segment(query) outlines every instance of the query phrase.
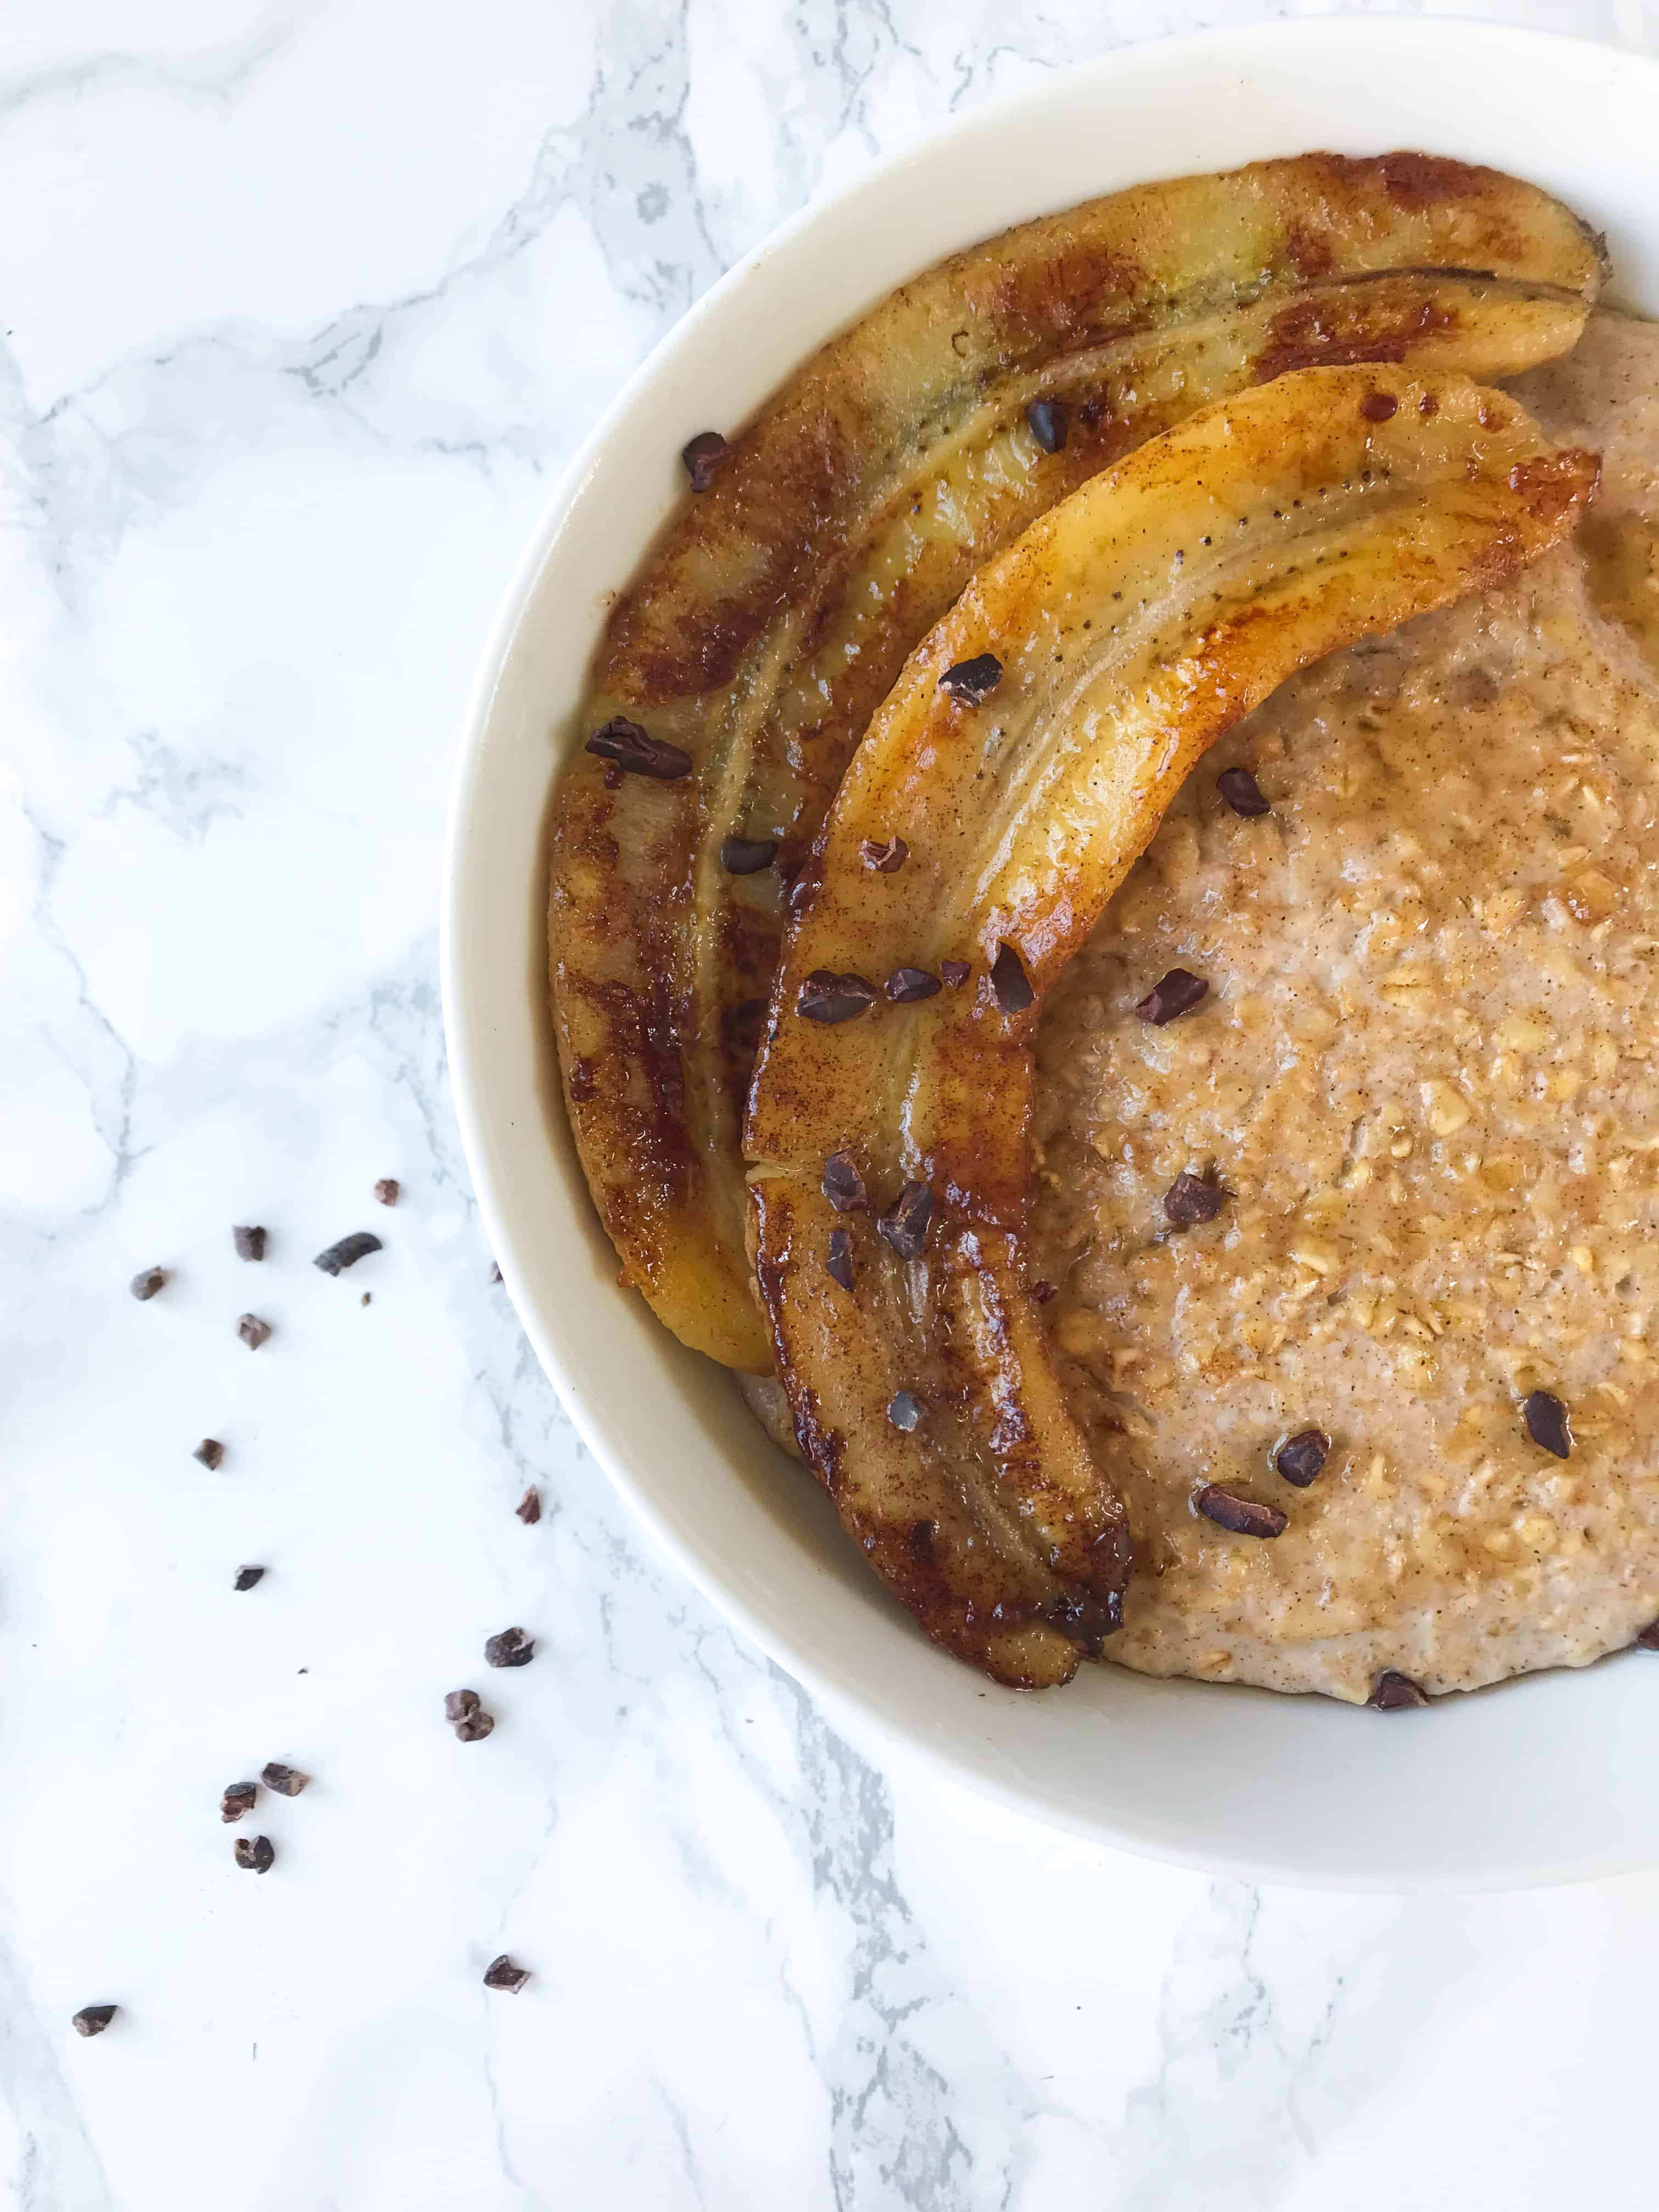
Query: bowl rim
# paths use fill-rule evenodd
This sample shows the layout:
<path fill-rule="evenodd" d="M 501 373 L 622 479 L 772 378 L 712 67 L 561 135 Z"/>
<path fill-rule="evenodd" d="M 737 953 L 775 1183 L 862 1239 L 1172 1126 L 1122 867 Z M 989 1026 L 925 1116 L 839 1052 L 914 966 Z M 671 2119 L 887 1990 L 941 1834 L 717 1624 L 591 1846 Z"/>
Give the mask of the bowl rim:
<path fill-rule="evenodd" d="M 1088 83 L 1109 94 L 1138 74 L 1175 78 L 1186 60 L 1269 68 L 1297 54 L 1335 67 L 1383 48 L 1413 54 L 1455 45 L 1575 74 L 1575 83 L 1619 69 L 1644 73 L 1659 94 L 1659 58 L 1578 36 L 1457 18 L 1343 16 L 1291 19 L 1134 42 L 991 98 L 919 131 L 832 189 L 817 193 L 733 264 L 652 347 L 616 392 L 545 499 L 491 623 L 466 704 L 450 793 L 441 866 L 440 968 L 444 1027 L 456 1116 L 481 1218 L 522 1328 L 581 1441 L 656 1543 L 712 1606 L 826 1709 L 837 1728 L 890 1764 L 908 1760 L 1008 1809 L 1094 1843 L 1194 1871 L 1349 1893 L 1439 1893 L 1540 1887 L 1638 1870 L 1659 1860 L 1659 1850 L 1595 1854 L 1379 1879 L 1370 1871 L 1304 1865 L 1292 1855 L 1172 1842 L 1117 1809 L 1088 1815 L 1017 1787 L 939 1735 L 876 1708 L 856 1670 L 807 1650 L 755 1606 L 676 1523 L 611 1431 L 604 1407 L 574 1375 L 562 1344 L 559 1318 L 530 1293 L 511 1194 L 496 1173 L 497 1138 L 525 1102 L 500 1098 L 484 1073 L 487 979 L 472 973 L 464 946 L 464 913 L 478 888 L 470 860 L 482 811 L 489 806 L 484 748 L 499 689 L 514 646 L 576 501 L 642 397 L 742 290 L 755 270 L 830 216 L 857 209 L 975 131 L 1041 115 L 1060 87 Z M 836 325 L 805 334 L 799 359 Z"/>

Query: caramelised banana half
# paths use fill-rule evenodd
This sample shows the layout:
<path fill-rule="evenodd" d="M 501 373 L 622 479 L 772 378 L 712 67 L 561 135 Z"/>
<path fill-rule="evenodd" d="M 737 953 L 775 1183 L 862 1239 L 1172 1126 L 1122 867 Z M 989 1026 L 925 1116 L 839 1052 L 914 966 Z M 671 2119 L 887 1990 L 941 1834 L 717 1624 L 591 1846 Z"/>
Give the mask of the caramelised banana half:
<path fill-rule="evenodd" d="M 1206 746 L 1308 661 L 1508 577 L 1564 537 L 1595 491 L 1598 463 L 1583 450 L 1551 450 L 1517 403 L 1461 377 L 1346 368 L 1304 370 L 1207 408 L 1075 491 L 986 567 L 915 652 L 860 744 L 825 824 L 785 949 L 753 1085 L 746 1131 L 758 1285 L 800 1443 L 872 1565 L 939 1641 L 1002 1680 L 1030 1687 L 1065 1680 L 1115 1622 L 1129 1560 L 1122 1503 L 1072 1419 L 1048 1350 L 1027 1260 L 1033 1036 L 1042 1004 Z M 1174 970 L 1136 1011 L 1152 1021 L 1182 1012 L 1204 985 Z"/>
<path fill-rule="evenodd" d="M 681 1339 L 733 1366 L 764 1372 L 769 1353 L 746 1259 L 739 1121 L 792 888 L 860 738 L 916 644 L 985 562 L 1091 477 L 1215 398 L 1314 364 L 1371 362 L 1502 377 L 1573 345 L 1602 275 L 1599 245 L 1568 210 L 1533 188 L 1491 171 L 1405 152 L 1364 161 L 1317 155 L 1134 189 L 1024 225 L 921 274 L 813 357 L 732 442 L 699 437 L 685 456 L 698 495 L 675 520 L 611 617 L 575 755 L 555 799 L 550 928 L 554 1007 L 567 1102 L 590 1188 L 631 1281 Z"/>

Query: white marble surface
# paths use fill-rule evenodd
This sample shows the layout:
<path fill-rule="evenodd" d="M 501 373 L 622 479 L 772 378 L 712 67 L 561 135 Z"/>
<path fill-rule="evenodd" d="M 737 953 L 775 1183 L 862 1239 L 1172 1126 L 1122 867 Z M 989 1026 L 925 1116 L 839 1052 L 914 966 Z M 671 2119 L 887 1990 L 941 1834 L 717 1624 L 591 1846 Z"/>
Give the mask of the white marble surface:
<path fill-rule="evenodd" d="M 953 106 L 1133 35 L 1278 10 L 960 0 L 15 0 L 0 28 L 0 422 L 5 441 L 0 660 L 9 778 L 0 841 L 5 1334 L 0 1512 L 0 2173 L 29 2211 L 489 2212 L 531 2206 L 821 2212 L 1514 2212 L 1651 2203 L 1646 2057 L 1659 1939 L 1659 1879 L 1505 1899 L 1402 1904 L 1248 1891 L 1109 1856 L 865 1760 L 653 1554 L 575 1443 L 489 1273 L 446 1094 L 432 923 L 446 789 L 461 701 L 492 609 L 550 482 L 622 376 L 717 272 L 799 202 Z M 316 1777 L 304 1797 L 261 1801 L 277 1864 L 262 1879 L 235 1869 L 218 1792 L 274 1757 Z M 1659 9 L 1615 1 L 1482 10 L 1640 45 L 1659 37 Z M 486 1744 L 454 1743 L 440 1700 L 471 1682 L 500 1717 Z M 351 1228 L 380 1231 L 386 1252 L 331 1282 L 309 1256 Z M 527 1669 L 485 1670 L 483 1638 L 515 1622 L 538 1638 Z M 503 1948 L 534 1972 L 517 1997 L 480 1986 Z M 123 2008 L 101 2039 L 77 2039 L 69 2015 L 104 1999 Z M 234 1257 L 234 1221 L 269 1224 L 265 1266 Z M 232 1333 L 247 1307 L 277 1333 L 254 1355 Z M 147 1305 L 125 1285 L 148 1262 L 173 1272 Z M 511 1509 L 533 1480 L 547 1514 L 526 1528 Z M 217 1474 L 189 1456 L 204 1434 L 228 1447 Z"/>

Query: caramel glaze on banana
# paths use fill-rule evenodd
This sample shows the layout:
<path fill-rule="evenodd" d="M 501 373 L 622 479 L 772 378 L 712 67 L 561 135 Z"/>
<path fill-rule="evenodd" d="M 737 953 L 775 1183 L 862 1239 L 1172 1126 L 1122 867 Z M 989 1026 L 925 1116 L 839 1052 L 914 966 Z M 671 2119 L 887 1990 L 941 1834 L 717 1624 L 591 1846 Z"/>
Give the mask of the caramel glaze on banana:
<path fill-rule="evenodd" d="M 1358 161 L 1321 154 L 1134 189 L 1023 225 L 921 274 L 814 356 L 742 431 L 710 488 L 678 514 L 613 612 L 553 814 L 550 946 L 555 1018 L 567 1103 L 590 1188 L 630 1281 L 681 1339 L 731 1365 L 764 1372 L 771 1357 L 747 1259 L 739 1122 L 785 920 L 786 898 L 865 728 L 917 642 L 985 562 L 1087 479 L 1214 398 L 1317 363 L 1397 363 L 1491 378 L 1513 374 L 1571 347 L 1601 279 L 1600 246 L 1559 202 L 1501 174 L 1416 153 Z M 690 757 L 691 772 L 673 782 L 606 770 L 580 741 L 617 713 Z M 719 858 L 730 836 L 776 842 L 775 865 L 737 876 Z M 1063 444 L 1053 415 L 1027 420 L 1042 400 L 1063 409 Z"/>

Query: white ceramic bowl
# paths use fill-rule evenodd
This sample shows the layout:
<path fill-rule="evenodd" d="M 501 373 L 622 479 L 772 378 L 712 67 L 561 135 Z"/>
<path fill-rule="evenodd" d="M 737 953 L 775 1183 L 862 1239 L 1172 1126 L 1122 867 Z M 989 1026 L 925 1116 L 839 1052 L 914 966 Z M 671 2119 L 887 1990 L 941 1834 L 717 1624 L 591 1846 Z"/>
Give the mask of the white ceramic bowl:
<path fill-rule="evenodd" d="M 1624 300 L 1659 313 L 1659 66 L 1606 48 L 1448 21 L 1337 20 L 1211 35 L 1123 52 L 962 118 L 801 215 L 725 277 L 664 342 L 608 411 L 549 503 L 491 638 L 472 705 L 454 798 L 445 891 L 443 993 L 460 1125 L 486 1225 L 528 1335 L 587 1444 L 665 1550 L 745 1632 L 889 1760 L 920 1759 L 1010 1805 L 1098 1840 L 1202 1869 L 1350 1889 L 1510 1886 L 1603 1874 L 1659 1860 L 1659 1765 L 1646 1752 L 1659 1710 L 1659 1658 L 1634 1654 L 1389 1718 L 1319 1699 L 1142 1679 L 1110 1666 L 1086 1668 L 1068 1688 L 1030 1698 L 995 1687 L 939 1652 L 879 1589 L 811 1481 L 760 1436 L 725 1374 L 679 1346 L 616 1280 L 617 1261 L 591 1209 L 562 1113 L 544 984 L 544 811 L 611 591 L 626 581 L 682 487 L 675 456 L 692 429 L 739 422 L 823 339 L 918 269 L 1010 223 L 1132 183 L 1320 148 L 1359 155 L 1417 147 L 1508 168 L 1560 195 L 1608 234 Z"/>

